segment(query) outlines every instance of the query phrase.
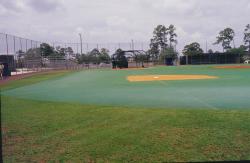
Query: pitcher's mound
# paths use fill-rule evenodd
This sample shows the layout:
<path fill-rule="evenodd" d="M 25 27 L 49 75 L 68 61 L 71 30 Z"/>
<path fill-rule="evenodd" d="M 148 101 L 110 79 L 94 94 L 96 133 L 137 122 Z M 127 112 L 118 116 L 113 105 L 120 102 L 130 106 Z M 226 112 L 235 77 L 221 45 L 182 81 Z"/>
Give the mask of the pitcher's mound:
<path fill-rule="evenodd" d="M 140 75 L 138 76 L 129 76 L 128 75 L 127 80 L 131 82 L 135 82 L 152 81 L 160 81 L 171 80 L 169 81 L 176 80 L 193 80 L 210 79 L 214 79 L 219 78 L 215 76 L 201 75 Z"/>

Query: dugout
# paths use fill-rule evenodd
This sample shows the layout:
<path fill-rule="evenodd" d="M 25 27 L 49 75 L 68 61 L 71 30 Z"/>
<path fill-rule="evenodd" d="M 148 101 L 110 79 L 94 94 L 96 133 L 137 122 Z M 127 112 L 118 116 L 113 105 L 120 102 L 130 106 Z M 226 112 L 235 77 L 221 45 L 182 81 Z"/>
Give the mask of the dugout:
<path fill-rule="evenodd" d="M 165 65 L 169 66 L 173 66 L 174 64 L 175 59 L 173 58 L 165 58 Z"/>
<path fill-rule="evenodd" d="M 15 67 L 14 56 L 12 55 L 0 55 L 0 64 L 3 64 L 4 66 L 3 72 L 3 76 L 11 76 L 11 72 L 14 71 L 15 71 Z"/>

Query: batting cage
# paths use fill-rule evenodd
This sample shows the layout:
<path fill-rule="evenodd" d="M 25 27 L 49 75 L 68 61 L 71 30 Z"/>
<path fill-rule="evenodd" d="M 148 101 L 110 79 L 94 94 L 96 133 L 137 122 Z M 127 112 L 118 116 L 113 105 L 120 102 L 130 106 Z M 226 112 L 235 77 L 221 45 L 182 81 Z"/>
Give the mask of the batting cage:
<path fill-rule="evenodd" d="M 128 51 L 122 51 L 116 52 L 116 53 L 112 55 L 112 65 L 113 69 L 118 68 L 122 69 L 123 68 L 141 68 L 153 66 L 153 64 L 150 59 L 150 56 L 146 54 L 143 50 L 130 50 Z"/>

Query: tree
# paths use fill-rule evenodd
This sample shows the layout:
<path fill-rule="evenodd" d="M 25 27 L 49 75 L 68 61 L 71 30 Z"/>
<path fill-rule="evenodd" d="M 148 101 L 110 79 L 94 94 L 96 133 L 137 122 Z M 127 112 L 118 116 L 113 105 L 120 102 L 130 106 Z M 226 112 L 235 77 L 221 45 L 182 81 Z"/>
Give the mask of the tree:
<path fill-rule="evenodd" d="M 59 46 L 57 46 L 55 51 L 53 55 L 53 56 L 60 57 L 65 57 L 66 53 L 66 48 L 63 48 Z"/>
<path fill-rule="evenodd" d="M 209 54 L 213 54 L 213 50 L 211 49 L 209 49 L 208 52 Z"/>
<path fill-rule="evenodd" d="M 151 61 L 149 60 L 152 59 L 152 56 L 149 49 L 148 51 L 146 51 L 145 61 L 147 62 Z"/>
<path fill-rule="evenodd" d="M 65 50 L 66 55 L 71 56 L 75 55 L 74 54 L 74 52 L 72 48 L 72 47 L 67 47 Z"/>
<path fill-rule="evenodd" d="M 41 52 L 40 48 L 30 48 L 32 49 L 28 49 L 28 50 L 24 55 L 25 60 L 41 60 L 42 59 Z"/>
<path fill-rule="evenodd" d="M 148 52 L 151 56 L 154 61 L 159 59 L 159 52 L 160 54 L 159 45 L 158 44 L 153 42 L 151 38 L 150 49 L 149 48 Z"/>
<path fill-rule="evenodd" d="M 151 40 L 151 44 L 155 44 L 162 49 L 164 49 L 168 46 L 167 42 L 168 40 L 167 38 L 168 32 L 167 28 L 163 25 L 158 25 L 154 30 L 153 34 L 153 38 Z"/>
<path fill-rule="evenodd" d="M 54 48 L 50 46 L 50 45 L 46 43 L 42 43 L 40 46 L 40 50 L 43 57 L 46 57 L 51 55 L 54 54 Z"/>
<path fill-rule="evenodd" d="M 100 57 L 100 61 L 106 63 L 110 63 L 110 59 L 109 50 L 104 48 L 102 48 L 100 52 L 100 56 L 98 57 Z"/>
<path fill-rule="evenodd" d="M 184 55 L 188 56 L 192 56 L 199 55 L 203 53 L 203 51 L 200 47 L 200 44 L 196 42 L 192 43 L 188 45 L 185 46 L 182 52 Z"/>
<path fill-rule="evenodd" d="M 176 58 L 178 54 L 173 47 L 168 47 L 164 49 L 163 49 L 160 54 L 160 58 L 162 62 L 163 60 L 164 62 L 165 58 Z"/>
<path fill-rule="evenodd" d="M 233 48 L 228 50 L 227 53 L 237 55 L 243 56 L 245 53 L 246 47 L 242 45 L 238 48 Z"/>
<path fill-rule="evenodd" d="M 150 53 L 154 61 L 159 59 L 164 60 L 164 57 L 169 56 L 176 57 L 177 55 L 177 53 L 173 47 L 174 43 L 176 46 L 177 42 L 177 38 L 176 40 L 177 34 L 175 33 L 176 29 L 172 24 L 167 28 L 163 25 L 159 25 L 154 29 L 153 33 L 153 37 L 150 41 L 150 50 L 147 52 Z M 169 46 L 168 44 L 168 40 L 170 44 Z"/>
<path fill-rule="evenodd" d="M 177 34 L 175 33 L 176 27 L 175 29 L 174 25 L 171 24 L 168 28 L 167 31 L 169 32 L 167 32 L 169 36 L 170 47 L 172 47 L 173 44 L 177 44 L 177 38 L 176 40 Z"/>
<path fill-rule="evenodd" d="M 119 53 L 123 51 L 123 50 L 119 48 L 120 49 L 117 49 L 115 53 Z"/>
<path fill-rule="evenodd" d="M 16 53 L 18 58 L 20 58 L 24 57 L 25 54 L 26 53 L 21 50 L 18 50 Z"/>
<path fill-rule="evenodd" d="M 24 58 L 19 61 L 22 62 L 21 60 L 25 59 L 24 60 L 27 67 L 41 66 L 42 64 L 42 59 L 41 52 L 40 48 L 31 48 L 24 54 Z"/>
<path fill-rule="evenodd" d="M 82 64 L 83 63 L 81 59 L 81 54 L 76 54 L 76 60 L 78 64 Z"/>
<path fill-rule="evenodd" d="M 88 64 L 89 62 L 89 60 L 88 55 L 83 53 L 84 54 L 78 54 L 76 55 L 76 59 L 79 64 L 84 64 L 82 63 Z"/>
<path fill-rule="evenodd" d="M 89 53 L 88 52 L 89 61 L 96 64 L 100 64 L 100 55 L 101 55 L 100 51 L 96 48 L 94 49 Z"/>
<path fill-rule="evenodd" d="M 244 32 L 244 41 L 245 45 L 247 45 L 248 46 L 248 50 L 250 54 L 250 24 L 248 24 L 245 29 Z"/>
<path fill-rule="evenodd" d="M 148 55 L 147 53 L 143 53 L 139 52 L 135 57 L 135 61 L 138 63 L 141 63 L 142 65 L 143 68 L 144 66 L 144 62 L 146 61 L 147 62 L 149 60 Z"/>
<path fill-rule="evenodd" d="M 231 43 L 233 40 L 235 35 L 234 30 L 230 28 L 227 28 L 219 32 L 219 35 L 215 38 L 217 38 L 217 41 L 213 44 L 222 44 L 223 49 L 223 53 L 225 49 L 226 50 L 233 48 L 231 47 Z"/>

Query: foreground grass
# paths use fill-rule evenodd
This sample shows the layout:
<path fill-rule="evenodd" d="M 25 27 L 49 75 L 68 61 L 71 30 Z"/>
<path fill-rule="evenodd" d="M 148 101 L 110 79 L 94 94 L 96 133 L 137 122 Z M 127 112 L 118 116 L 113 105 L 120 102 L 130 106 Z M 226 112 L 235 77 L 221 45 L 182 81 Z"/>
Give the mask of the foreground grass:
<path fill-rule="evenodd" d="M 87 106 L 80 105 L 49 102 L 42 102 L 18 99 L 6 97 L 2 97 L 2 117 L 3 139 L 3 150 L 4 160 L 8 162 L 73 161 L 71 162 L 82 161 L 89 162 L 93 161 L 100 162 L 111 162 L 115 161 L 119 162 L 123 161 L 128 162 L 152 162 L 175 161 L 203 161 L 226 160 L 245 160 L 250 159 L 250 112 L 246 111 L 200 110 L 176 110 L 128 108 Z"/>
<path fill-rule="evenodd" d="M 94 162 L 149 162 L 182 161 L 203 161 L 236 160 L 250 160 L 250 112 L 247 110 L 198 110 L 150 109 L 101 106 L 89 106 L 77 104 L 73 104 L 50 102 L 43 102 L 28 100 L 24 100 L 11 97 L 2 97 L 1 109 L 2 115 L 3 147 L 4 162 L 45 162 L 49 161 Z M 61 72 L 54 74 L 48 74 L 38 75 L 21 80 L 12 82 L 5 86 L 4 89 L 10 89 L 50 79 L 56 77 L 61 77 L 69 72 Z"/>

